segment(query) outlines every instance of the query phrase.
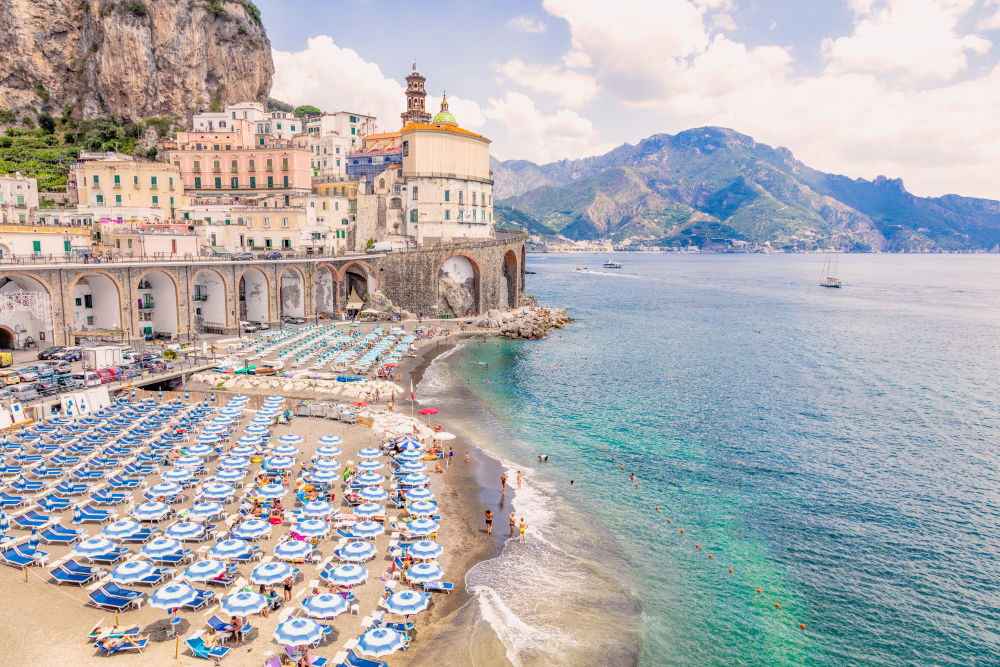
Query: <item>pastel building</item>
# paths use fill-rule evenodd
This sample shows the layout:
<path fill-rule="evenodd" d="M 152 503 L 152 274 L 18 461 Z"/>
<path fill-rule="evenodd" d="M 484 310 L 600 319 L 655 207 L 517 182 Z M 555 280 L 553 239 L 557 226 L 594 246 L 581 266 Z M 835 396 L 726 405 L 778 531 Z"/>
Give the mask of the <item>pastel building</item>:
<path fill-rule="evenodd" d="M 165 221 L 174 219 L 178 209 L 184 205 L 184 188 L 179 169 L 175 165 L 159 162 L 139 161 L 131 157 L 113 154 L 94 158 L 84 153 L 71 170 L 70 187 L 74 187 L 79 205 L 88 208 L 92 218 L 110 218 L 124 220 L 134 220 Z"/>
<path fill-rule="evenodd" d="M 26 224 L 30 222 L 31 212 L 39 207 L 39 199 L 36 179 L 23 176 L 18 171 L 13 174 L 0 175 L 0 222 L 7 224 Z"/>

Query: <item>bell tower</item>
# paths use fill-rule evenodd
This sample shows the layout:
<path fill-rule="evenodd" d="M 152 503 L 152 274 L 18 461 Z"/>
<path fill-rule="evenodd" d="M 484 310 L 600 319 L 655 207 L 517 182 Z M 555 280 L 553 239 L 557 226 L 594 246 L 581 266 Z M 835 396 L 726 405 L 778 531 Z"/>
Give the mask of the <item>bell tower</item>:
<path fill-rule="evenodd" d="M 406 110 L 401 115 L 403 127 L 411 122 L 430 123 L 431 116 L 425 109 L 425 102 L 426 98 L 425 83 L 426 79 L 417 71 L 415 61 L 412 66 L 411 74 L 406 77 L 407 85 L 406 91 L 407 105 Z"/>

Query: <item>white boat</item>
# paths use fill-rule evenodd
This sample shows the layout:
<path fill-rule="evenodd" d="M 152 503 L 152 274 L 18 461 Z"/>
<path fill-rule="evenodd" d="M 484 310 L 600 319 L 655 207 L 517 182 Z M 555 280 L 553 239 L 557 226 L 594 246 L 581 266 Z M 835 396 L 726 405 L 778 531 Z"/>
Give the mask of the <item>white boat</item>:
<path fill-rule="evenodd" d="M 842 283 L 836 276 L 836 259 L 831 263 L 829 255 L 827 256 L 823 271 L 824 277 L 820 284 L 820 286 L 828 288 L 842 288 Z"/>
<path fill-rule="evenodd" d="M 612 259 L 608 258 L 602 266 L 603 268 L 614 269 L 619 269 L 623 268 L 623 264 L 613 261 Z"/>
<path fill-rule="evenodd" d="M 576 266 L 574 271 L 577 272 L 587 272 L 588 270 L 586 267 L 582 266 Z"/>

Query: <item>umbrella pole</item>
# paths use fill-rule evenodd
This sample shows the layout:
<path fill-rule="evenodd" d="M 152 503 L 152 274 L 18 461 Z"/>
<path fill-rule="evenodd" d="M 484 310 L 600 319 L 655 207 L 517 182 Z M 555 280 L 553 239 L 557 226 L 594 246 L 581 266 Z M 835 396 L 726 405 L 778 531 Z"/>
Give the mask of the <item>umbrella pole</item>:
<path fill-rule="evenodd" d="M 176 638 L 175 645 L 175 660 L 179 659 L 178 658 L 179 652 L 179 633 Z"/>

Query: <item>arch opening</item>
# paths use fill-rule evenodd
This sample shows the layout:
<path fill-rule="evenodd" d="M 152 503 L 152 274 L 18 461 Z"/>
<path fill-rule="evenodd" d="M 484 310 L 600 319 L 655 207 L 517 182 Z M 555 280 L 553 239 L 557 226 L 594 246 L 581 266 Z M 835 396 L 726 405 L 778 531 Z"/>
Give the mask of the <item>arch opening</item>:
<path fill-rule="evenodd" d="M 353 263 L 346 266 L 344 270 L 345 293 L 347 301 L 344 310 L 352 317 L 364 309 L 364 305 L 368 297 L 377 290 L 377 281 L 373 271 L 366 264 L 358 263 Z"/>
<path fill-rule="evenodd" d="M 0 325 L 9 328 L 11 338 L 7 342 L 11 348 L 20 348 L 27 344 L 33 344 L 43 348 L 53 344 L 54 333 L 52 297 L 45 284 L 31 276 L 23 274 L 9 274 L 0 280 Z"/>
<path fill-rule="evenodd" d="M 501 289 L 501 309 L 517 307 L 518 284 L 520 280 L 516 255 L 513 250 L 508 250 L 504 256 L 502 270 L 505 289 Z"/>
<path fill-rule="evenodd" d="M 81 276 L 73 286 L 71 295 L 73 308 L 72 312 L 73 332 L 119 332 L 123 331 L 121 298 L 118 286 L 110 277 L 102 273 L 88 273 Z"/>
<path fill-rule="evenodd" d="M 141 335 L 163 338 L 174 338 L 179 332 L 179 327 L 177 306 L 178 302 L 177 287 L 173 280 L 166 272 L 159 270 L 151 270 L 140 279 L 137 292 L 138 326 Z"/>
<path fill-rule="evenodd" d="M 240 320 L 252 322 L 270 322 L 268 302 L 269 298 L 268 283 L 265 274 L 259 269 L 250 266 L 241 276 L 238 289 Z"/>
<path fill-rule="evenodd" d="M 329 267 L 323 266 L 319 266 L 315 274 L 314 281 L 314 309 L 317 315 L 321 315 L 328 318 L 333 316 L 336 311 L 336 302 L 334 290 L 334 278 L 333 273 Z"/>
<path fill-rule="evenodd" d="M 281 275 L 279 286 L 280 317 L 305 317 L 305 297 L 304 280 L 301 272 L 294 268 L 286 268 Z"/>
<path fill-rule="evenodd" d="M 225 281 L 217 271 L 205 269 L 196 273 L 192 282 L 192 292 L 191 296 L 194 319 L 194 329 L 200 333 L 215 333 L 225 329 L 227 325 L 227 298 Z"/>
<path fill-rule="evenodd" d="M 436 314 L 449 314 L 457 317 L 478 313 L 480 309 L 479 296 L 480 278 L 478 265 L 464 255 L 456 255 L 445 260 L 440 266 L 437 277 L 438 297 Z"/>

